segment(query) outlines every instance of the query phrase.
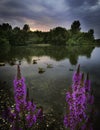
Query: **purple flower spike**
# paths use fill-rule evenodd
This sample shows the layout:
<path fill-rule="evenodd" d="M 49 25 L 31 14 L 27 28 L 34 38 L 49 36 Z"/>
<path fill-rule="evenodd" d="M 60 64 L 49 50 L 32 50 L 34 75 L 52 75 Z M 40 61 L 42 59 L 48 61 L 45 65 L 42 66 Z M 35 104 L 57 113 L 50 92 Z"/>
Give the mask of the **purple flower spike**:
<path fill-rule="evenodd" d="M 67 129 L 69 126 L 70 126 L 68 121 L 68 117 L 66 115 L 64 118 L 64 123 Z"/>
<path fill-rule="evenodd" d="M 38 111 L 36 115 L 37 118 L 41 120 L 42 118 L 43 120 L 43 108 L 41 107 Z"/>
<path fill-rule="evenodd" d="M 68 112 L 65 116 L 64 119 L 64 123 L 65 127 L 70 129 L 71 130 L 78 130 L 76 129 L 85 130 L 90 130 L 92 129 L 91 124 L 88 123 L 92 123 L 90 121 L 90 117 L 92 110 L 93 109 L 89 109 L 93 107 L 89 105 L 92 105 L 94 102 L 94 97 L 95 96 L 91 95 L 91 90 L 89 89 L 91 89 L 90 85 L 89 76 L 87 73 L 87 77 L 85 81 L 84 80 L 84 73 L 81 74 L 80 71 L 80 66 L 79 64 L 77 71 L 74 73 L 73 78 L 73 83 L 71 87 L 71 90 L 66 93 L 66 101 L 68 105 Z"/>
<path fill-rule="evenodd" d="M 90 92 L 91 90 L 90 91 L 91 87 L 89 78 L 89 74 L 87 74 L 87 77 L 84 83 L 85 88 L 86 92 Z"/>
<path fill-rule="evenodd" d="M 94 102 L 94 96 L 93 95 L 89 95 L 88 103 L 92 105 Z"/>
<path fill-rule="evenodd" d="M 37 119 L 35 115 L 33 115 L 29 114 L 26 118 L 28 125 L 28 127 L 32 127 L 32 125 L 36 123 Z"/>
<path fill-rule="evenodd" d="M 80 67 L 80 66 L 79 64 L 76 72 L 75 72 L 73 76 L 72 81 L 75 83 L 79 82 L 81 78 Z"/>
<path fill-rule="evenodd" d="M 42 119 L 43 113 L 43 109 L 38 109 L 37 111 L 37 108 L 35 104 L 33 103 L 33 99 L 31 102 L 29 99 L 29 93 L 28 88 L 26 92 L 26 90 L 25 79 L 21 76 L 20 67 L 18 64 L 17 69 L 17 76 L 14 80 L 14 95 L 15 103 L 15 107 L 11 108 L 10 106 L 7 111 L 8 112 L 7 116 L 8 114 L 8 120 L 11 124 L 12 128 L 12 130 L 23 130 L 29 128 L 27 127 L 32 127 L 37 121 L 38 120 Z M 18 128 L 16 127 L 17 125 L 18 127 Z M 5 118 L 5 115 L 4 116 Z"/>
<path fill-rule="evenodd" d="M 18 78 L 14 80 L 14 94 L 16 106 L 16 108 L 19 112 L 20 108 L 21 105 L 26 103 L 26 87 L 24 78 L 19 77 L 22 78 L 18 80 Z"/>

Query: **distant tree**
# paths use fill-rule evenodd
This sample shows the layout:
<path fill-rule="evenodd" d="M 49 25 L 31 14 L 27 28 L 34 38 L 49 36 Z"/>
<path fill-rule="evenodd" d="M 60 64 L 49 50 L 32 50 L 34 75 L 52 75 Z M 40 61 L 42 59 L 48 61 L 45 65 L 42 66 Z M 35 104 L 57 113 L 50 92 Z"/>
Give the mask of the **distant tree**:
<path fill-rule="evenodd" d="M 1 27 L 3 31 L 11 31 L 12 30 L 12 26 L 7 23 L 3 23 Z"/>
<path fill-rule="evenodd" d="M 23 27 L 23 31 L 27 32 L 30 31 L 30 28 L 28 24 L 25 24 Z"/>
<path fill-rule="evenodd" d="M 79 21 L 74 21 L 71 26 L 71 32 L 73 33 L 77 33 L 81 30 L 80 25 L 81 25 Z"/>
<path fill-rule="evenodd" d="M 2 29 L 2 25 L 0 25 L 0 31 Z"/>
<path fill-rule="evenodd" d="M 4 24 L 0 25 L 0 38 L 5 39 L 8 41 L 9 41 L 9 38 L 12 32 L 12 27 L 13 26 L 9 25 L 9 23 L 2 23 Z"/>
<path fill-rule="evenodd" d="M 53 29 L 54 31 L 58 33 L 61 32 L 65 32 L 66 30 L 66 29 L 61 27 L 57 27 Z"/>
<path fill-rule="evenodd" d="M 55 28 L 49 31 L 51 32 L 48 34 L 50 34 L 49 37 L 51 44 L 55 45 L 59 45 L 57 44 L 62 45 L 66 45 L 66 42 L 69 36 L 67 30 L 65 28 L 59 27 L 57 27 Z"/>
<path fill-rule="evenodd" d="M 91 40 L 95 39 L 94 38 L 94 30 L 92 29 L 91 28 L 88 32 L 88 38 Z"/>
<path fill-rule="evenodd" d="M 9 41 L 5 38 L 0 38 L 0 48 L 3 49 L 9 48 Z"/>
<path fill-rule="evenodd" d="M 20 31 L 20 27 L 16 27 L 13 29 L 15 32 L 19 32 Z"/>

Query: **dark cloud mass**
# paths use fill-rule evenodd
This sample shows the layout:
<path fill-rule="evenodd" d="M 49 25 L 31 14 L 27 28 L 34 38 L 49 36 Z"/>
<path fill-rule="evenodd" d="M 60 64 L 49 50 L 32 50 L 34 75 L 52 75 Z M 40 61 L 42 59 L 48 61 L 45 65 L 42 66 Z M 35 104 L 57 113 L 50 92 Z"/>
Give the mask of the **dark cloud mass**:
<path fill-rule="evenodd" d="M 56 26 L 62 26 L 68 28 L 70 28 L 71 23 L 75 20 L 79 20 L 81 22 L 81 26 L 82 30 L 87 31 L 91 28 L 92 28 L 95 30 L 95 34 L 96 38 L 100 38 L 100 0 L 0 0 L 0 24 L 4 23 L 2 22 L 7 22 L 11 24 L 14 28 L 14 26 L 18 26 L 22 27 L 25 23 L 29 24 L 32 29 L 35 30 L 37 29 L 46 31 L 47 30 Z"/>
<path fill-rule="evenodd" d="M 70 5 L 69 6 L 73 7 L 77 7 L 81 6 L 85 4 L 87 4 L 91 6 L 96 5 L 98 1 L 99 0 L 66 0 L 66 3 Z"/>

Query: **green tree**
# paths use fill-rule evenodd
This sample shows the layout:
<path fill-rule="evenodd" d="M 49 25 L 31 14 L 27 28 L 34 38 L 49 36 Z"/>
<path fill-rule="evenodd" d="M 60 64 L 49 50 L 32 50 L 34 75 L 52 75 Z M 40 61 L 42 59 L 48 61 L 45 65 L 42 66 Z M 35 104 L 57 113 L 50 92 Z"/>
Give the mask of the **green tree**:
<path fill-rule="evenodd" d="M 14 27 L 13 31 L 15 32 L 19 32 L 20 31 L 20 27 Z"/>
<path fill-rule="evenodd" d="M 12 26 L 7 23 L 3 23 L 1 27 L 3 31 L 8 31 L 12 30 Z"/>
<path fill-rule="evenodd" d="M 50 40 L 51 44 L 56 45 L 66 45 L 66 42 L 68 38 L 68 33 L 66 29 L 61 27 L 57 27 L 51 30 L 50 31 Z"/>
<path fill-rule="evenodd" d="M 94 30 L 92 29 L 91 28 L 88 32 L 88 37 L 90 40 L 94 40 Z"/>
<path fill-rule="evenodd" d="M 30 28 L 28 24 L 25 24 L 23 27 L 23 31 L 28 32 L 30 31 Z"/>
<path fill-rule="evenodd" d="M 79 21 L 74 21 L 71 26 L 71 32 L 73 33 L 77 33 L 81 30 L 80 25 L 81 25 Z"/>
<path fill-rule="evenodd" d="M 0 38 L 0 49 L 4 51 L 4 50 L 8 50 L 10 47 L 9 41 L 5 38 Z"/>

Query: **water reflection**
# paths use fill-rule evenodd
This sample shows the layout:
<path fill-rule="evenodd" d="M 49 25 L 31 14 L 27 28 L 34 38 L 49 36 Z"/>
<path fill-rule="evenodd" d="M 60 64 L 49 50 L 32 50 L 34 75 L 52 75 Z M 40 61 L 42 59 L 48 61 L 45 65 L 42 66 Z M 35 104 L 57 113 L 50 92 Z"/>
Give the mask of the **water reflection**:
<path fill-rule="evenodd" d="M 71 47 L 73 46 L 67 47 L 56 47 L 53 46 L 49 47 L 32 47 L 34 48 L 30 47 L 21 47 L 11 48 L 10 52 L 9 50 L 8 53 L 1 53 L 0 51 L 1 56 L 0 54 L 0 61 L 4 62 L 8 62 L 10 65 L 14 65 L 16 61 L 17 60 L 21 60 L 25 58 L 25 59 L 29 64 L 32 63 L 32 57 L 35 56 L 39 57 L 42 56 L 48 56 L 53 59 L 57 61 L 63 60 L 63 59 L 67 58 L 69 59 L 71 64 L 74 65 L 76 65 L 78 60 L 78 56 L 81 55 L 83 55 L 89 58 L 91 57 L 91 54 L 94 48 L 93 46 L 85 46 L 79 47 L 81 46 L 77 46 Z"/>
<path fill-rule="evenodd" d="M 25 77 L 27 86 L 29 88 L 30 94 L 30 98 L 34 98 L 34 101 L 40 105 L 41 106 L 42 105 L 45 111 L 44 112 L 46 116 L 45 117 L 44 122 L 45 122 L 41 128 L 38 129 L 43 130 L 52 130 L 50 129 L 55 130 L 65 129 L 63 123 L 63 116 L 65 116 L 61 113 L 64 113 L 66 104 L 65 103 L 65 94 L 68 89 L 68 87 L 70 87 L 72 81 L 71 80 L 73 72 L 76 68 L 75 64 L 76 66 L 79 62 L 81 64 L 81 68 L 83 72 L 87 73 L 88 72 L 90 73 L 91 85 L 92 86 L 94 91 L 96 108 L 99 111 L 100 105 L 99 99 L 100 97 L 100 79 L 99 81 L 100 73 L 100 62 L 99 58 L 100 52 L 100 48 L 95 48 L 91 46 L 89 47 L 81 46 L 76 47 L 67 47 L 66 48 L 62 47 L 35 47 L 31 48 L 27 47 L 27 48 L 23 47 L 11 48 L 11 50 L 5 54 L 0 55 L 0 62 L 4 62 L 6 66 L 1 66 L 0 69 L 0 80 L 5 81 L 6 81 L 8 85 L 6 87 L 10 88 L 13 92 L 12 86 L 13 88 L 13 86 L 12 82 L 15 76 L 16 72 L 16 64 L 21 64 L 21 68 L 22 72 Z M 40 67 L 45 68 L 45 72 L 41 74 L 38 73 L 38 68 Z M 33 59 L 37 60 L 37 64 L 33 64 Z M 99 126 L 99 118 L 98 120 L 98 124 L 96 120 L 96 123 L 95 127 Z M 50 65 L 49 64 L 53 66 L 52 68 L 48 68 L 47 65 Z M 9 98 L 13 97 L 14 96 L 9 94 Z M 11 93 L 8 90 L 7 93 Z M 97 51 L 98 49 L 98 53 L 96 53 Z M 97 112 L 98 116 L 99 112 Z M 5 90 L 4 91 L 6 94 Z"/>

